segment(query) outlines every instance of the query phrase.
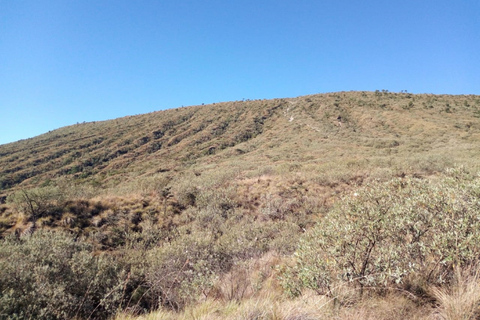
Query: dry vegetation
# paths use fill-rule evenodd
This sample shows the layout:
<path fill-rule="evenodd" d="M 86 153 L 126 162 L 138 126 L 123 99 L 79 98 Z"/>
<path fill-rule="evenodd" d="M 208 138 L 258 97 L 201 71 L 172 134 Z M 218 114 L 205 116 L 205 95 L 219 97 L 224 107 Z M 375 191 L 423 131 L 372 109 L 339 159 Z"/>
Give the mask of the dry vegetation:
<path fill-rule="evenodd" d="M 228 102 L 169 110 L 102 122 L 84 123 L 62 128 L 31 139 L 0 146 L 0 318 L 63 318 L 172 319 L 473 319 L 479 315 L 478 275 L 480 187 L 478 159 L 480 155 L 480 96 L 419 95 L 383 92 L 343 92 L 284 99 Z"/>

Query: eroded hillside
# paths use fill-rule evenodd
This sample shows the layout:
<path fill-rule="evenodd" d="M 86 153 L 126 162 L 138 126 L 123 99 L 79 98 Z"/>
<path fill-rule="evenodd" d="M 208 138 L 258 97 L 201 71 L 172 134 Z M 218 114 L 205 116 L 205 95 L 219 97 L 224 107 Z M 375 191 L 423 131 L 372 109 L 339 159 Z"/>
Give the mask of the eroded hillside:
<path fill-rule="evenodd" d="M 69 177 L 79 182 L 108 187 L 120 182 L 161 172 L 179 172 L 188 169 L 208 170 L 212 163 L 216 169 L 220 166 L 239 166 L 241 170 L 252 170 L 264 167 L 293 166 L 292 170 L 301 166 L 321 166 L 342 162 L 355 166 L 370 161 L 388 162 L 415 158 L 426 165 L 440 161 L 452 163 L 466 161 L 476 155 L 480 133 L 480 96 L 421 95 L 383 92 L 343 92 L 284 99 L 229 102 L 182 108 L 100 122 L 84 123 L 62 128 L 34 138 L 0 146 L 0 191 L 5 195 L 12 190 L 44 185 L 60 177 Z"/>

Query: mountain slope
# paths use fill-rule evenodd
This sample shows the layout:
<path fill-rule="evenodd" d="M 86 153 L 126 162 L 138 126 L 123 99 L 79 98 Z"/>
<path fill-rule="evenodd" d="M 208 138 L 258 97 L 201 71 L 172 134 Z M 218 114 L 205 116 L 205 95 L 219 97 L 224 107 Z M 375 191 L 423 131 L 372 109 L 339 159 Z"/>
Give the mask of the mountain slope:
<path fill-rule="evenodd" d="M 138 313 L 168 309 L 180 317 L 183 309 L 191 317 L 190 308 L 207 301 L 218 301 L 225 305 L 237 305 L 249 299 L 292 302 L 285 294 L 296 295 L 314 291 L 333 302 L 324 286 L 330 284 L 340 301 L 327 310 L 355 312 L 359 302 L 371 305 L 377 291 L 383 299 L 387 291 L 394 294 L 392 301 L 407 297 L 412 304 L 401 315 L 438 309 L 439 299 L 428 295 L 432 286 L 454 278 L 452 270 L 478 265 L 477 225 L 480 142 L 480 96 L 419 95 L 378 92 L 341 92 L 282 99 L 229 102 L 170 110 L 100 122 L 84 123 L 59 129 L 34 138 L 0 146 L 0 291 L 7 294 L 0 302 L 0 314 L 23 314 L 26 304 L 31 316 L 56 314 L 45 318 L 110 318 L 119 311 Z M 363 283 L 378 276 L 379 282 L 362 299 Z M 390 311 L 397 307 L 386 304 Z"/>
<path fill-rule="evenodd" d="M 359 162 L 378 158 L 385 159 L 411 158 L 415 156 L 445 157 L 445 161 L 453 162 L 467 160 L 477 154 L 480 131 L 479 118 L 480 96 L 419 95 L 379 92 L 349 92 L 316 95 L 287 99 L 230 102 L 176 109 L 100 122 L 84 123 L 62 128 L 34 138 L 0 146 L 0 189 L 4 194 L 10 190 L 38 185 L 62 176 L 104 184 L 110 181 L 119 181 L 131 176 L 145 175 L 194 167 L 203 168 L 210 163 L 227 164 L 233 160 L 248 163 L 253 167 L 295 162 L 297 164 L 336 162 L 341 158 Z"/>

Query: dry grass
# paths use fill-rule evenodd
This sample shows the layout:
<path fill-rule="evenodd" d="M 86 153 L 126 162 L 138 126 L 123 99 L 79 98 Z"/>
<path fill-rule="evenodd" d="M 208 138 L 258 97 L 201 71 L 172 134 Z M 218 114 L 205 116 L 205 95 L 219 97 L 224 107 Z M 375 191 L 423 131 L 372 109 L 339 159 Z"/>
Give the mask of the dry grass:
<path fill-rule="evenodd" d="M 347 320 L 351 319 L 366 320 L 399 320 L 403 319 L 426 320 L 457 320 L 478 319 L 480 296 L 480 272 L 478 267 L 459 269 L 451 283 L 442 287 L 431 287 L 430 292 L 431 296 L 417 297 L 411 293 L 394 288 L 390 291 L 384 289 L 380 293 L 375 290 L 368 291 L 361 297 L 345 285 L 340 285 L 334 289 L 335 297 L 322 296 L 306 289 L 301 296 L 294 298 L 287 298 L 279 288 L 275 274 L 275 266 L 285 262 L 276 255 L 270 253 L 243 266 L 238 266 L 241 270 L 233 270 L 219 279 L 211 296 L 204 300 L 186 307 L 183 311 L 177 312 L 162 309 L 147 315 L 136 317 L 123 313 L 118 315 L 116 320 L 170 319 L 175 320 L 197 319 L 212 320 L 250 320 L 257 319 L 280 320 L 315 320 L 326 319 Z M 258 275 L 263 273 L 267 276 L 259 280 Z"/>
<path fill-rule="evenodd" d="M 480 99 L 476 96 L 418 95 L 392 93 L 352 92 L 340 92 L 285 99 L 229 102 L 169 110 L 101 122 L 84 123 L 62 128 L 34 138 L 0 146 L 0 188 L 5 193 L 11 189 L 52 184 L 60 177 L 69 177 L 76 183 L 107 187 L 114 191 L 127 185 L 132 186 L 131 191 L 149 189 L 140 181 L 158 174 L 173 177 L 187 169 L 193 169 L 198 173 L 238 168 L 244 174 L 258 175 L 265 170 L 282 175 L 286 172 L 301 172 L 308 168 L 317 171 L 332 163 L 343 165 L 366 158 L 383 162 L 383 168 L 394 168 L 388 165 L 389 160 L 396 160 L 397 170 L 434 171 L 443 169 L 443 162 L 427 160 L 429 156 L 449 155 L 449 162 L 468 162 L 477 152 L 480 139 Z M 379 167 L 364 161 L 355 169 L 363 172 Z M 413 107 L 403 108 L 413 102 Z"/>
<path fill-rule="evenodd" d="M 293 300 L 289 300 L 278 296 L 246 299 L 238 303 L 232 302 L 227 303 L 209 300 L 179 313 L 162 310 L 138 317 L 121 314 L 115 320 L 147 320 L 152 319 L 185 320 L 189 319 L 218 320 L 222 319 L 229 320 L 319 320 L 327 319 L 346 320 L 354 319 L 363 320 L 401 320 L 405 319 L 420 320 L 430 319 L 431 308 L 427 306 L 419 306 L 412 301 L 402 296 L 372 297 L 350 306 L 342 307 L 335 306 L 332 301 L 323 296 L 311 295 L 302 296 Z"/>
<path fill-rule="evenodd" d="M 373 298 L 367 299 L 358 304 L 351 307 L 342 309 L 339 313 L 338 319 L 379 320 L 385 320 L 389 319 L 396 320 L 404 319 L 421 320 L 425 320 L 429 319 L 430 308 L 427 306 L 419 306 L 414 302 L 403 296 L 392 295 L 381 298 Z"/>
<path fill-rule="evenodd" d="M 275 270 L 277 265 L 284 263 L 279 256 L 270 252 L 259 259 L 255 259 L 242 266 L 238 266 L 230 272 L 219 279 L 214 288 L 206 299 L 197 303 L 187 306 L 184 310 L 177 312 L 165 309 L 161 309 L 146 315 L 135 316 L 124 313 L 117 314 L 116 320 L 145 320 L 154 319 L 185 320 L 189 319 L 216 320 L 309 320 L 334 319 L 339 320 L 355 319 L 364 320 L 393 320 L 408 319 L 425 320 L 430 319 L 432 307 L 427 303 L 421 303 L 410 294 L 406 294 L 395 290 L 384 295 L 366 294 L 361 298 L 347 286 L 341 285 L 334 290 L 336 295 L 334 298 L 321 295 L 306 289 L 301 296 L 294 298 L 286 297 L 279 285 Z"/>
<path fill-rule="evenodd" d="M 452 320 L 472 320 L 477 319 L 480 315 L 480 271 L 478 267 L 476 268 L 457 269 L 455 273 L 455 278 L 453 282 L 450 286 L 445 288 L 433 287 L 431 289 L 432 295 L 436 298 L 438 305 L 433 315 L 433 319 Z"/>
<path fill-rule="evenodd" d="M 118 316 L 115 320 L 141 320 L 158 319 L 185 320 L 189 319 L 208 320 L 219 320 L 223 319 L 228 320 L 252 320 L 256 319 L 275 320 L 295 320 L 324 319 L 331 314 L 327 311 L 325 312 L 316 310 L 316 305 L 324 304 L 324 299 L 316 297 L 316 299 L 289 301 L 276 300 L 278 298 L 266 299 L 253 298 L 241 301 L 240 303 L 233 302 L 225 303 L 218 301 L 209 300 L 193 307 L 188 308 L 184 311 L 180 313 L 176 313 L 162 310 L 144 316 L 134 317 L 123 314 Z"/>

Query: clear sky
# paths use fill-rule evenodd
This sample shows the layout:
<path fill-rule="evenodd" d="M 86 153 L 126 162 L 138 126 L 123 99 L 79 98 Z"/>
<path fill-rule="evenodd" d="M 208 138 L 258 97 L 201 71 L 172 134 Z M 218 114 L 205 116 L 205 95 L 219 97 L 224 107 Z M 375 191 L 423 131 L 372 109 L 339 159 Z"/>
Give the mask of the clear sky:
<path fill-rule="evenodd" d="M 417 93 L 480 94 L 480 0 L 390 0 L 189 0 L 128 1 L 124 0 L 0 0 L 0 144 L 30 137 L 64 126 L 86 121 L 96 121 L 176 107 L 233 100 L 290 97 L 325 92 L 359 90 L 406 90 Z"/>

